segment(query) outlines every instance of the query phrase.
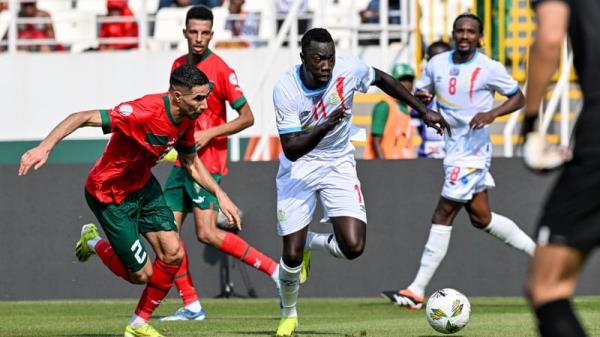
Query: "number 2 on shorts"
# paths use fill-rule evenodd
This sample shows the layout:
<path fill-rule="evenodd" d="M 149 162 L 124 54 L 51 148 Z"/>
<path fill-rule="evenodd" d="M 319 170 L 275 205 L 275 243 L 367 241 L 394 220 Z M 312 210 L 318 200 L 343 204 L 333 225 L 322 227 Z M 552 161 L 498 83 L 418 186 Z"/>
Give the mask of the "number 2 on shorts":
<path fill-rule="evenodd" d="M 134 256 L 137 262 L 141 264 L 145 261 L 147 255 L 146 252 L 143 252 L 142 246 L 139 240 L 138 238 L 131 247 L 131 251 L 134 252 Z"/>

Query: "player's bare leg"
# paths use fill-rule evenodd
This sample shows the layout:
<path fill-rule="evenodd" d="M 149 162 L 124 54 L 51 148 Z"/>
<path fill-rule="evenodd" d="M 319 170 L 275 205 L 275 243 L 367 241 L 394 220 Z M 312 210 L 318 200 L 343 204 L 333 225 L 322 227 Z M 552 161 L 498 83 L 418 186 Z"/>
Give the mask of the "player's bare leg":
<path fill-rule="evenodd" d="M 364 250 L 366 239 L 366 223 L 353 217 L 344 216 L 332 217 L 330 219 L 333 227 L 334 233 L 321 233 L 309 232 L 308 235 L 306 245 L 308 249 L 313 250 L 321 251 L 334 257 L 352 260 L 360 256 Z"/>
<path fill-rule="evenodd" d="M 535 244 L 529 236 L 510 219 L 502 215 L 490 211 L 487 191 L 483 191 L 473 195 L 473 197 L 465 206 L 470 218 L 472 225 L 477 228 L 481 229 L 500 240 L 509 246 L 532 256 L 535 248 Z"/>
<path fill-rule="evenodd" d="M 573 337 L 586 336 L 580 323 L 575 315 L 570 302 L 575 290 L 579 273 L 583 265 L 587 254 L 569 247 L 550 244 L 546 246 L 538 246 L 535 251 L 532 264 L 528 278 L 527 289 L 530 304 L 537 315 L 540 332 L 542 337 L 562 336 Z"/>

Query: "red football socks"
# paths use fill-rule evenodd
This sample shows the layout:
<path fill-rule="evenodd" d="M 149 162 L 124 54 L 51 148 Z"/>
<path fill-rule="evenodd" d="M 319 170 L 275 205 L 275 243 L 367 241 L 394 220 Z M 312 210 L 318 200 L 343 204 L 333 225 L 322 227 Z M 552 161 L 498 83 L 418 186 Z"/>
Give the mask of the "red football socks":
<path fill-rule="evenodd" d="M 148 320 L 150 319 L 151 315 L 168 293 L 172 285 L 175 276 L 180 267 L 179 265 L 170 265 L 157 259 L 153 264 L 153 272 L 151 277 L 144 290 L 136 308 L 135 314 L 143 319 Z"/>
<path fill-rule="evenodd" d="M 104 240 L 99 240 L 95 247 L 95 252 L 106 266 L 116 275 L 122 278 L 128 282 L 130 282 L 129 275 L 125 266 L 121 261 L 114 251 L 112 247 L 108 241 Z"/>
<path fill-rule="evenodd" d="M 181 242 L 181 247 L 184 251 L 184 258 L 179 269 L 176 274 L 174 282 L 184 303 L 184 307 L 198 300 L 198 297 L 190 274 L 189 269 L 188 258 L 188 254 L 187 250 L 183 241 L 179 241 Z"/>
<path fill-rule="evenodd" d="M 232 233 L 227 232 L 220 248 L 219 246 L 220 251 L 237 258 L 244 262 L 244 263 L 262 271 L 270 276 L 277 269 L 277 263 L 250 245 L 240 237 Z"/>

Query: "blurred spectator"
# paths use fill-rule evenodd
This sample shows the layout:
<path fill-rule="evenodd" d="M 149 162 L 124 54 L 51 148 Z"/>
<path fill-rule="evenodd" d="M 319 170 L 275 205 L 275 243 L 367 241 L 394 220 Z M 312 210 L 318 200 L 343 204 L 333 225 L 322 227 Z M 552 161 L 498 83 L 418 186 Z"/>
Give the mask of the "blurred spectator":
<path fill-rule="evenodd" d="M 8 3 L 6 2 L 0 2 L 0 12 L 1 12 L 8 9 Z"/>
<path fill-rule="evenodd" d="M 368 138 L 364 153 L 364 159 L 404 159 L 415 158 L 415 152 L 413 147 L 414 127 L 411 123 L 410 111 L 407 104 L 396 100 L 388 95 L 384 95 L 384 99 L 376 104 L 372 111 L 372 118 L 371 133 Z M 414 70 L 409 64 L 397 63 L 392 68 L 391 75 L 396 79 L 410 92 L 412 92 L 415 75 Z"/>
<path fill-rule="evenodd" d="M 380 0 L 371 0 L 368 4 L 366 9 L 360 11 L 359 15 L 361 19 L 361 23 L 379 23 L 379 16 Z M 400 13 L 399 15 L 400 7 L 400 0 L 391 0 L 388 2 L 389 20 L 389 24 L 400 24 Z"/>
<path fill-rule="evenodd" d="M 229 14 L 237 16 L 227 18 L 226 25 L 227 30 L 231 31 L 233 37 L 241 38 L 243 46 L 250 46 L 257 42 L 260 20 L 260 14 L 253 12 L 245 12 L 242 8 L 246 0 L 230 0 L 228 6 Z"/>
<path fill-rule="evenodd" d="M 210 8 L 221 6 L 223 4 L 223 0 L 160 0 L 159 4 L 159 8 L 170 7 L 186 7 L 194 5 L 204 5 Z"/>
<path fill-rule="evenodd" d="M 296 0 L 275 0 L 275 4 L 277 16 L 277 32 L 280 28 L 293 3 Z M 309 19 L 305 17 L 308 15 L 308 0 L 302 0 L 302 4 L 301 4 L 297 14 L 298 18 L 298 34 L 301 35 L 307 31 L 309 27 Z"/>
<path fill-rule="evenodd" d="M 21 2 L 18 17 L 24 19 L 38 19 L 38 22 L 24 23 L 19 23 L 17 26 L 17 35 L 18 39 L 45 39 L 54 40 L 55 36 L 53 26 L 48 12 L 38 9 L 37 4 L 35 0 L 25 0 Z M 23 46 L 18 46 L 18 50 L 31 51 L 37 52 L 38 51 L 45 52 L 58 50 L 60 51 L 65 49 L 61 46 L 57 45 L 27 45 Z"/>
<path fill-rule="evenodd" d="M 101 38 L 117 38 L 138 37 L 138 24 L 134 21 L 127 21 L 125 22 L 106 22 L 101 25 L 99 36 Z M 107 16 L 110 18 L 118 17 L 127 18 L 134 18 L 133 12 L 131 10 L 128 5 L 127 0 L 107 0 Z M 129 43 L 104 43 L 99 45 L 99 50 L 103 51 L 108 50 L 116 50 L 133 49 L 138 47 L 138 42 Z"/>

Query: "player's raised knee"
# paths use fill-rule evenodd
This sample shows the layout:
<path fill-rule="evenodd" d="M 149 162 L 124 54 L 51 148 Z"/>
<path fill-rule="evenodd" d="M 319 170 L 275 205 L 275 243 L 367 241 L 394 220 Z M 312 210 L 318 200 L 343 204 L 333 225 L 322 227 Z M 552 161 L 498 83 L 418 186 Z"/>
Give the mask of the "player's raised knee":
<path fill-rule="evenodd" d="M 357 258 L 362 255 L 363 252 L 365 247 L 364 241 L 359 241 L 361 242 L 357 242 L 347 245 L 346 247 L 342 248 L 342 251 L 344 255 L 348 260 L 352 260 Z"/>

